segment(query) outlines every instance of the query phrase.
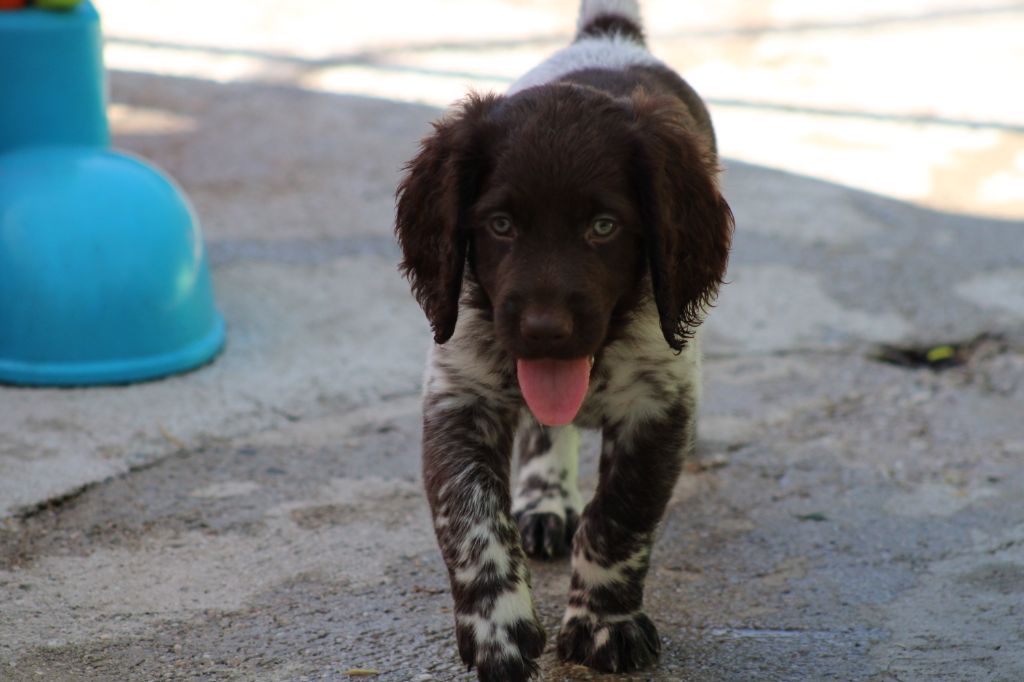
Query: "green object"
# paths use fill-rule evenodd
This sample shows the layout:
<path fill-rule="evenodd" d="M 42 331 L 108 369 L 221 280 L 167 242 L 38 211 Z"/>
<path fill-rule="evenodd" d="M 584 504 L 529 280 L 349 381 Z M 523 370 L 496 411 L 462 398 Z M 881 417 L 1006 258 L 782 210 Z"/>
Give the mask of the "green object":
<path fill-rule="evenodd" d="M 42 9 L 55 10 L 69 10 L 80 4 L 81 0 L 35 0 L 34 4 Z"/>
<path fill-rule="evenodd" d="M 935 363 L 950 359 L 955 356 L 956 351 L 954 347 L 947 345 L 935 347 L 927 351 L 926 356 L 926 360 L 930 363 Z"/>

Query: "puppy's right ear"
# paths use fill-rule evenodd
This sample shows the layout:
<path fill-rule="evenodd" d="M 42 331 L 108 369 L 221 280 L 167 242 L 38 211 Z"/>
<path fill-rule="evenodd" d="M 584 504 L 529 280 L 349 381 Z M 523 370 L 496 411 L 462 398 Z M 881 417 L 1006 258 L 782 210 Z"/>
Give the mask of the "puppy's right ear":
<path fill-rule="evenodd" d="M 453 112 L 434 124 L 434 133 L 422 141 L 419 154 L 405 167 L 406 173 L 397 190 L 396 234 L 403 253 L 400 268 L 410 281 L 412 290 L 430 322 L 436 343 L 445 343 L 455 331 L 468 238 L 467 213 L 477 198 L 490 167 L 490 149 L 496 128 L 488 122 L 488 115 L 500 98 L 496 96 L 470 94 Z"/>

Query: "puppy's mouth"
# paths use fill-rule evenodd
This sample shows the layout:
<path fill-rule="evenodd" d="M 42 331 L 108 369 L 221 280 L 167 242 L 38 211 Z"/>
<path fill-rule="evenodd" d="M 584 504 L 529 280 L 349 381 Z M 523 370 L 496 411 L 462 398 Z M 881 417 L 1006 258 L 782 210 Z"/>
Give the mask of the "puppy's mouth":
<path fill-rule="evenodd" d="M 581 407 L 589 386 L 590 375 L 594 362 L 593 356 L 565 360 L 545 358 L 528 360 L 522 359 L 517 360 L 517 375 L 520 388 L 527 405 L 537 420 L 542 424 L 549 426 L 559 426 L 571 423 L 575 418 Z"/>

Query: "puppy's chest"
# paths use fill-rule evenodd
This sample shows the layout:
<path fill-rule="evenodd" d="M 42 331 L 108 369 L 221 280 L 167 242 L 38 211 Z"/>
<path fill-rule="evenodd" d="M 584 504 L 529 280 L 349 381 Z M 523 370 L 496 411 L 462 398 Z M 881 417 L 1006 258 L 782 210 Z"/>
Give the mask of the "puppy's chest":
<path fill-rule="evenodd" d="M 607 421 L 614 418 L 613 411 L 617 412 L 621 408 L 610 389 L 609 377 L 600 375 L 592 377 L 591 387 L 575 420 L 574 424 L 582 428 L 595 429 L 601 428 Z"/>
<path fill-rule="evenodd" d="M 591 385 L 586 398 L 574 423 L 582 428 L 600 428 L 609 422 L 614 422 L 636 410 L 645 411 L 674 400 L 681 390 L 682 379 L 679 375 L 678 366 L 670 360 L 641 357 L 598 364 L 591 378 Z"/>

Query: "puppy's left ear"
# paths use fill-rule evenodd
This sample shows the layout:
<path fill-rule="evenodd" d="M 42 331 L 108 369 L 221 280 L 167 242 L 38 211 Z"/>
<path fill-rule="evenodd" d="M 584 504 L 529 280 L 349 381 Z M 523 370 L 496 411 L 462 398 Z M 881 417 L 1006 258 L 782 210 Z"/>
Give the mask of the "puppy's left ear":
<path fill-rule="evenodd" d="M 413 292 L 430 322 L 437 343 L 445 343 L 454 333 L 457 319 L 459 298 L 467 250 L 468 232 L 465 220 L 468 210 L 476 200 L 489 169 L 490 157 L 488 150 L 494 127 L 488 123 L 488 115 L 499 99 L 493 95 L 480 96 L 473 94 L 458 104 L 452 112 L 434 124 L 434 133 L 423 140 L 419 153 L 406 167 L 407 173 L 398 188 L 395 232 L 403 253 L 401 268 L 410 281 Z"/>
<path fill-rule="evenodd" d="M 664 337 L 672 348 L 679 351 L 692 336 L 716 297 L 726 271 L 734 223 L 731 210 L 719 191 L 717 157 L 711 141 L 702 139 L 692 132 L 693 118 L 681 101 L 671 97 L 653 97 L 638 91 L 631 97 L 638 142 L 633 171 L 634 190 L 640 199 L 641 216 L 644 223 L 652 284 Z"/>

